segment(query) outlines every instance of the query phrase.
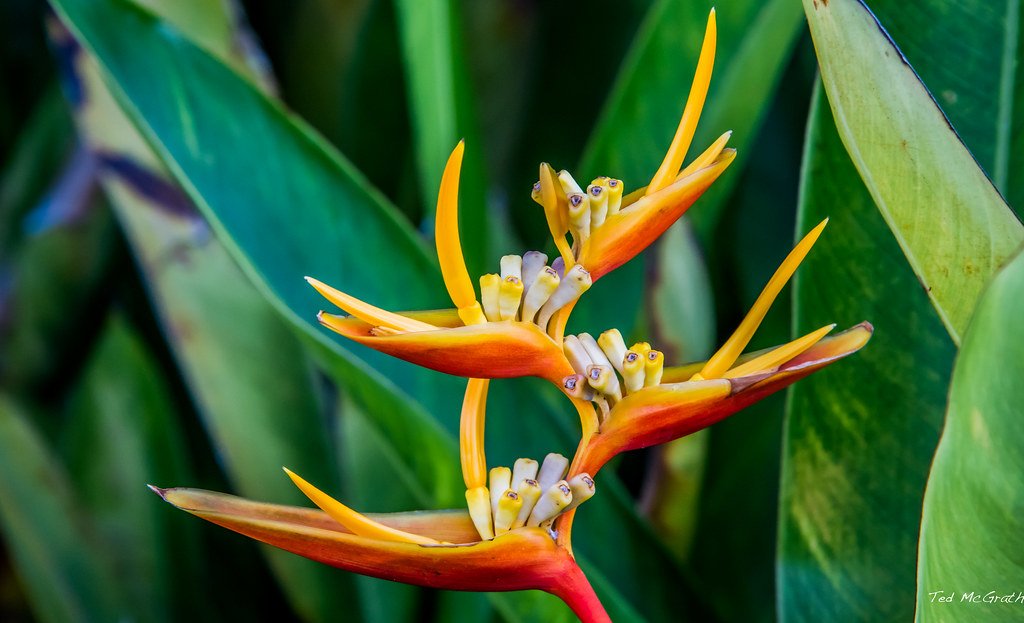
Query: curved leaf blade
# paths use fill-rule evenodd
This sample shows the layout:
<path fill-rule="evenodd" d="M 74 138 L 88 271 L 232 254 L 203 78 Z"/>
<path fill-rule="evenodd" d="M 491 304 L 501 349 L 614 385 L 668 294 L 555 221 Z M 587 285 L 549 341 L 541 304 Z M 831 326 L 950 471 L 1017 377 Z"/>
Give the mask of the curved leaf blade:
<path fill-rule="evenodd" d="M 953 375 L 946 423 L 930 475 L 925 497 L 921 536 L 917 619 L 924 622 L 1019 621 L 1024 607 L 1021 586 L 1024 581 L 1024 517 L 1021 512 L 1020 474 L 1024 472 L 1024 419 L 1020 410 L 1024 400 L 1024 343 L 1018 337 L 1024 329 L 1024 254 L 1020 254 L 994 278 L 980 301 L 959 353 Z"/>
<path fill-rule="evenodd" d="M 139 7 L 111 1 L 56 0 L 52 3 L 76 37 L 95 58 L 119 103 L 179 182 L 248 275 L 284 316 L 301 330 L 361 366 L 360 358 L 371 361 L 383 376 L 403 380 L 401 389 L 432 407 L 453 407 L 456 383 L 364 349 L 341 350 L 315 322 L 315 312 L 325 306 L 322 300 L 301 278 L 310 274 L 383 308 L 400 309 L 441 307 L 446 301 L 435 262 L 408 223 L 354 168 L 306 125 L 290 115 L 248 81 Z M 373 265 L 386 257 L 386 265 Z"/>
<path fill-rule="evenodd" d="M 985 283 L 1024 240 L 1024 227 L 999 195 L 895 44 L 860 0 L 803 0 L 830 104 L 842 139 L 874 200 L 929 295 L 954 342 L 958 343 Z"/>
<path fill-rule="evenodd" d="M 955 349 L 892 238 L 842 144 L 822 93 L 818 88 L 808 128 L 797 231 L 804 231 L 828 215 L 831 224 L 794 278 L 794 334 L 803 334 L 831 321 L 844 323 L 867 318 L 877 327 L 872 343 L 855 357 L 795 385 L 789 394 L 783 453 L 777 563 L 779 621 L 787 622 L 909 620 L 914 608 L 916 554 L 922 496 L 945 405 L 946 389 Z"/>

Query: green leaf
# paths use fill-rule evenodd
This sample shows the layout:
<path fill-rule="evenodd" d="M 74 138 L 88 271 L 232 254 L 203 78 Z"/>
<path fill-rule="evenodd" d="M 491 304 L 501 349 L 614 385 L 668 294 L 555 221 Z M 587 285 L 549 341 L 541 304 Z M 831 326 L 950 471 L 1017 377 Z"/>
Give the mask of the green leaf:
<path fill-rule="evenodd" d="M 23 127 L 10 153 L 5 155 L 5 162 L 0 185 L 0 249 L 4 256 L 12 251 L 23 235 L 22 220 L 39 201 L 64 163 L 73 140 L 73 129 L 66 105 L 58 87 L 55 83 L 44 95 Z"/>
<path fill-rule="evenodd" d="M 6 319 L 0 329 L 0 385 L 19 398 L 50 402 L 59 396 L 82 360 L 92 339 L 99 331 L 107 301 L 104 294 L 116 258 L 117 238 L 116 226 L 107 205 L 96 197 L 94 169 L 83 149 L 76 153 L 59 173 L 48 195 L 42 198 L 19 225 L 25 232 L 25 237 L 10 249 L 5 270 L 11 277 L 0 297 Z M 68 309 L 75 310 L 76 322 L 68 322 Z"/>
<path fill-rule="evenodd" d="M 1024 342 L 1016 338 L 1024 328 L 1024 255 L 1019 254 L 992 281 L 979 302 L 955 364 L 945 426 L 928 481 L 922 521 L 917 604 L 919 622 L 1019 621 L 1023 607 L 1019 600 L 1024 573 L 1024 516 L 1021 512 L 1020 474 L 1024 471 L 1024 451 L 1021 446 L 1024 429 L 1021 407 L 1024 402 Z M 989 597 L 1010 597 L 1010 602 L 991 601 Z"/>
<path fill-rule="evenodd" d="M 959 343 L 984 284 L 1024 240 L 1024 227 L 1009 208 L 964 145 L 906 59 L 860 0 L 803 0 L 815 45 L 825 86 L 840 135 L 868 189 L 955 342 Z M 974 76 L 988 71 L 990 63 L 974 70 Z M 958 56 L 951 55 L 948 62 L 958 62 Z"/>
<path fill-rule="evenodd" d="M 192 477 L 186 463 L 186 446 L 158 367 L 140 342 L 119 317 L 111 318 L 71 401 L 60 433 L 65 461 L 78 496 L 80 511 L 88 514 L 106 551 L 105 559 L 117 572 L 119 580 L 113 585 L 133 618 L 140 621 L 168 621 L 185 616 L 195 618 L 204 611 L 200 604 L 209 600 L 201 582 L 204 575 L 197 535 L 198 525 L 163 508 L 143 486 L 151 482 L 188 482 Z M 178 594 L 191 594 L 192 600 L 177 599 Z"/>
<path fill-rule="evenodd" d="M 202 212 L 225 245 L 256 285 L 297 328 L 325 344 L 335 343 L 315 322 L 315 311 L 329 305 L 301 279 L 309 274 L 383 308 L 396 309 L 441 307 L 447 303 L 436 264 L 414 232 L 347 161 L 303 124 L 241 77 L 151 15 L 135 7 L 108 0 L 54 0 L 54 6 L 79 40 L 96 58 L 119 103 Z M 337 352 L 362 365 L 352 352 L 375 365 L 370 377 L 380 382 L 385 378 L 402 379 L 403 394 L 415 396 L 436 411 L 457 409 L 455 382 L 360 347 Z"/>
<path fill-rule="evenodd" d="M 321 482 L 337 482 L 327 432 L 319 414 L 312 369 L 295 335 L 238 268 L 185 195 L 175 185 L 109 93 L 92 58 L 74 45 L 65 45 L 66 63 L 79 93 L 74 112 L 83 136 L 99 162 L 101 181 L 130 240 L 171 347 L 231 482 L 242 495 L 284 503 L 300 503 L 305 499 L 279 470 L 286 464 Z M 330 620 L 351 598 L 345 594 L 346 582 L 321 565 L 267 548 L 267 557 L 294 606 L 307 620 Z M 272 366 L 275 361 L 288 361 L 287 367 Z M 231 41 L 221 41 L 221 48 L 231 49 Z M 165 485 L 174 481 L 162 480 L 154 484 Z"/>
<path fill-rule="evenodd" d="M 798 229 L 802 233 L 828 215 L 830 224 L 796 275 L 794 290 L 794 333 L 801 335 L 832 321 L 844 326 L 867 319 L 878 327 L 870 345 L 855 356 L 793 386 L 787 407 L 780 501 L 778 560 L 779 619 L 786 622 L 835 620 L 848 621 L 910 620 L 914 609 L 916 548 L 922 495 L 943 414 L 948 379 L 955 350 L 868 193 L 841 142 L 820 88 L 812 106 L 801 186 Z"/>
<path fill-rule="evenodd" d="M 405 62 L 420 190 L 425 213 L 424 230 L 433 237 L 433 218 L 441 176 L 450 153 L 461 138 L 468 139 L 460 187 L 460 229 L 468 234 L 462 236 L 463 251 L 471 274 L 493 273 L 496 258 L 488 240 L 489 227 L 486 194 L 485 168 L 483 161 L 484 147 L 481 142 L 473 107 L 474 98 L 462 48 L 459 3 L 453 0 L 395 0 L 395 4 Z"/>
<path fill-rule="evenodd" d="M 112 570 L 107 566 L 103 548 L 80 508 L 63 467 L 23 412 L 5 396 L 0 396 L 0 471 L 5 475 L 0 480 L 0 525 L 7 549 L 39 620 L 56 623 L 117 620 L 128 613 L 121 611 L 111 588 L 116 586 Z"/>

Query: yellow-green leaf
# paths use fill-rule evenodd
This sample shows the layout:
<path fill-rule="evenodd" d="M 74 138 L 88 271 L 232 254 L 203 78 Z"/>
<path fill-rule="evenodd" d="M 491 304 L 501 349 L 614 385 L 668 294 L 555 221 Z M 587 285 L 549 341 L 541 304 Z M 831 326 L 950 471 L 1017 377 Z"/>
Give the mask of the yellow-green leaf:
<path fill-rule="evenodd" d="M 984 284 L 1024 240 L 1024 227 L 1005 203 L 897 47 L 861 0 L 803 0 L 828 97 L 842 140 L 869 191 L 955 342 L 959 343 Z"/>

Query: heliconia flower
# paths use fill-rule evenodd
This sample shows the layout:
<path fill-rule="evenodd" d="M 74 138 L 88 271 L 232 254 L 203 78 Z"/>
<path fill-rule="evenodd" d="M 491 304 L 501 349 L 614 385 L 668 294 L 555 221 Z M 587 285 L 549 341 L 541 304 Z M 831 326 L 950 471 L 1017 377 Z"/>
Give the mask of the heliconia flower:
<path fill-rule="evenodd" d="M 858 350 L 870 339 L 872 327 L 867 322 L 828 338 L 832 324 L 776 348 L 743 354 L 769 307 L 815 243 L 827 220 L 808 233 L 784 260 L 735 332 L 707 362 L 666 368 L 663 354 L 643 341 L 627 347 L 619 331 L 565 336 L 566 322 L 576 302 L 596 280 L 642 251 L 680 217 L 732 162 L 736 152 L 727 148 L 728 131 L 680 172 L 707 93 L 716 45 L 715 14 L 711 12 L 691 92 L 669 151 L 648 185 L 624 197 L 622 181 L 598 176 L 585 189 L 568 173 L 543 164 L 532 196 L 543 208 L 559 256 L 549 263 L 547 255 L 534 251 L 501 257 L 499 272 L 481 276 L 479 299 L 463 260 L 458 227 L 458 189 L 464 145 L 460 141 L 446 164 L 438 194 L 435 239 L 441 274 L 455 309 L 396 313 L 378 308 L 312 278 L 307 281 L 348 316 L 319 313 L 319 321 L 339 334 L 388 354 L 431 369 L 468 378 L 460 420 L 459 450 L 468 510 L 367 515 L 356 512 L 287 469 L 290 478 L 320 510 L 265 504 L 217 493 L 191 489 L 154 489 L 163 499 L 189 513 L 276 547 L 360 574 L 434 588 L 479 591 L 543 590 L 558 596 L 586 623 L 610 620 L 572 554 L 571 537 L 574 514 L 597 491 L 594 476 L 615 454 L 673 440 L 708 426 L 811 373 Z M 541 461 L 521 457 L 511 466 L 488 467 L 484 450 L 487 393 L 491 379 L 534 375 L 552 382 L 568 396 L 581 418 L 581 440 L 572 460 L 552 452 Z"/>
<path fill-rule="evenodd" d="M 432 588 L 477 591 L 543 590 L 559 597 L 585 622 L 611 621 L 573 556 L 569 544 L 569 525 L 560 533 L 552 531 L 551 524 L 558 517 L 572 511 L 594 493 L 594 483 L 587 475 L 578 475 L 568 482 L 561 479 L 569 463 L 563 458 L 553 470 L 542 466 L 538 475 L 536 462 L 519 459 L 515 476 L 506 468 L 496 468 L 508 481 L 494 501 L 493 528 L 499 536 L 482 538 L 466 511 L 428 511 L 367 515 L 355 512 L 287 469 L 292 480 L 321 510 L 261 503 L 215 492 L 181 488 L 150 488 L 172 505 L 201 518 L 267 544 L 330 565 L 364 575 Z M 546 493 L 532 496 L 529 507 L 524 506 L 523 493 L 549 485 Z M 521 461 L 528 472 L 519 474 Z"/>
<path fill-rule="evenodd" d="M 598 176 L 585 189 L 566 171 L 556 172 L 547 164 L 541 164 L 539 179 L 534 188 L 533 199 L 543 206 L 551 235 L 565 265 L 582 264 L 595 281 L 631 259 L 657 239 L 700 197 L 734 160 L 736 151 L 725 147 L 732 132 L 726 132 L 685 168 L 680 168 L 692 141 L 710 84 L 716 48 L 716 18 L 712 8 L 691 89 L 675 135 L 662 163 L 647 186 L 625 196 L 622 181 Z M 571 247 L 565 238 L 568 233 L 573 241 Z"/>
<path fill-rule="evenodd" d="M 675 368 L 665 368 L 663 354 L 644 342 L 627 348 L 619 331 L 612 329 L 595 339 L 588 334 L 566 337 L 563 345 L 576 373 L 562 380 L 565 391 L 579 401 L 591 401 L 598 409 L 581 410 L 581 418 L 592 420 L 583 426 L 584 434 L 572 470 L 595 474 L 612 456 L 625 451 L 668 442 L 703 429 L 803 377 L 860 349 L 870 339 L 873 329 L 865 322 L 831 338 L 825 337 L 836 325 L 828 325 L 779 347 L 742 355 L 744 350 L 782 288 L 811 249 L 827 223 L 827 218 L 806 235 L 783 261 L 735 332 L 708 361 Z"/>
<path fill-rule="evenodd" d="M 465 265 L 458 231 L 458 188 L 464 144 L 460 141 L 448 160 L 439 189 L 435 223 L 435 241 L 442 277 L 456 309 L 425 312 L 390 312 L 366 303 L 309 276 L 306 281 L 349 316 L 319 313 L 318 320 L 333 331 L 382 352 L 430 369 L 468 378 L 504 378 L 536 375 L 562 387 L 562 379 L 573 370 L 563 354 L 562 341 L 567 320 L 577 300 L 596 280 L 642 251 L 678 219 L 732 162 L 736 151 L 724 147 L 731 133 L 727 132 L 688 166 L 679 171 L 693 136 L 709 86 L 716 44 L 715 14 L 712 10 L 692 88 L 675 135 L 664 160 L 648 186 L 624 197 L 621 181 L 599 176 L 583 191 L 568 172 L 557 174 L 547 164 L 541 165 L 541 178 L 534 190 L 534 199 L 543 205 L 560 256 L 548 265 L 548 256 L 537 251 L 502 257 L 500 272 L 481 276 L 479 300 Z M 565 234 L 573 235 L 571 248 Z"/>

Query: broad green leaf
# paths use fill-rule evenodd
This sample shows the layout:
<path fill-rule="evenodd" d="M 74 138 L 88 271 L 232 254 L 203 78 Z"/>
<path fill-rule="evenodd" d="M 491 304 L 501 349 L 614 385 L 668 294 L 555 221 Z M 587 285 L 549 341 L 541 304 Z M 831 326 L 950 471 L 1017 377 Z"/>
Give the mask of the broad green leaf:
<path fill-rule="evenodd" d="M 5 256 L 11 253 L 24 234 L 23 219 L 42 197 L 67 158 L 73 139 L 73 129 L 67 106 L 55 83 L 46 93 L 35 108 L 32 115 L 25 123 L 10 153 L 6 155 L 0 185 L 0 255 Z"/>
<path fill-rule="evenodd" d="M 144 487 L 145 482 L 187 482 L 193 478 L 186 464 L 187 450 L 169 395 L 154 361 L 138 339 L 119 317 L 112 317 L 70 402 L 60 434 L 62 452 L 83 513 L 87 512 L 106 551 L 105 558 L 120 577 L 113 585 L 135 621 L 170 621 L 180 617 L 199 618 L 209 597 L 201 582 L 205 574 L 197 537 L 198 525 L 164 509 Z M 187 601 L 176 598 L 181 593 L 192 596 Z"/>
<path fill-rule="evenodd" d="M 6 546 L 39 620 L 48 623 L 85 622 L 99 620 L 117 620 L 128 614 L 121 610 L 111 589 L 115 584 L 112 569 L 107 566 L 103 548 L 78 503 L 63 467 L 24 413 L 5 396 L 0 396 L 0 471 L 5 475 L 0 480 L 0 525 Z"/>
<path fill-rule="evenodd" d="M 345 491 L 344 503 L 363 512 L 395 512 L 429 508 L 431 501 L 415 474 L 411 474 L 403 457 L 397 456 L 395 445 L 381 435 L 374 425 L 352 400 L 342 398 L 338 409 L 336 430 Z M 383 622 L 413 620 L 418 607 L 421 589 L 415 587 L 363 576 L 355 576 L 360 595 L 360 603 L 364 620 Z"/>
<path fill-rule="evenodd" d="M 860 0 L 803 0 L 829 101 L 843 142 L 878 207 L 930 297 L 953 340 L 958 343 L 986 281 L 1024 240 L 1024 227 L 977 164 L 906 59 Z M 964 68 L 963 78 L 990 70 Z M 1016 33 L 1017 23 L 1009 23 Z"/>
<path fill-rule="evenodd" d="M 326 431 L 318 412 L 313 373 L 294 334 L 248 280 L 217 241 L 186 195 L 177 187 L 119 107 L 100 78 L 96 62 L 63 33 L 60 47 L 66 55 L 64 66 L 73 73 L 66 78 L 77 86 L 74 113 L 82 134 L 99 163 L 102 183 L 128 236 L 170 344 L 206 426 L 231 481 L 243 495 L 285 503 L 300 503 L 304 498 L 279 471 L 286 464 L 324 482 L 336 481 Z M 297 610 L 310 620 L 328 620 L 345 604 L 344 581 L 322 566 L 267 548 L 268 559 Z M 222 50 L 231 50 L 232 40 L 220 40 Z M 288 360 L 289 365 L 276 369 L 271 363 Z M 162 479 L 156 485 L 176 484 Z"/>
<path fill-rule="evenodd" d="M 797 231 L 804 231 L 828 215 L 830 224 L 794 278 L 794 334 L 803 334 L 830 322 L 846 325 L 867 319 L 878 327 L 870 345 L 853 357 L 798 383 L 790 392 L 785 433 L 779 515 L 778 574 L 779 619 L 784 622 L 837 620 L 846 621 L 910 620 L 914 609 L 916 549 L 923 491 L 942 419 L 954 347 L 885 224 L 843 146 L 820 88 L 813 103 L 806 145 Z"/>
<path fill-rule="evenodd" d="M 472 275 L 496 270 L 486 262 L 496 262 L 498 257 L 490 247 L 485 174 L 483 163 L 484 146 L 480 142 L 473 104 L 475 99 L 462 46 L 460 3 L 455 0 L 394 0 L 404 55 L 420 190 L 425 216 L 423 227 L 428 236 L 433 237 L 433 218 L 441 175 L 448 157 L 459 140 L 467 138 L 467 147 L 460 187 L 460 224 L 464 253 Z"/>
<path fill-rule="evenodd" d="M 309 274 L 383 308 L 398 309 L 441 307 L 447 303 L 435 263 L 415 233 L 347 161 L 302 123 L 244 79 L 145 11 L 116 1 L 54 0 L 54 6 L 84 47 L 95 56 L 115 98 L 191 197 L 225 245 L 256 285 L 296 327 L 324 344 L 338 343 L 315 323 L 315 311 L 330 306 L 302 280 Z M 358 363 L 353 351 L 376 367 L 370 378 L 401 379 L 400 389 L 437 411 L 457 408 L 455 382 L 356 346 L 339 353 Z"/>
<path fill-rule="evenodd" d="M 928 481 L 922 520 L 916 619 L 923 622 L 988 622 L 1021 620 L 1021 584 L 1024 579 L 1024 517 L 1021 512 L 1020 474 L 1024 471 L 1024 452 L 1021 445 L 1024 428 L 1021 407 L 1024 402 L 1024 342 L 1017 338 L 1024 329 L 1024 254 L 1019 254 L 991 282 L 978 305 L 957 358 L 951 386 L 946 422 Z"/>
<path fill-rule="evenodd" d="M 417 185 L 401 46 L 392 0 L 358 0 L 340 3 L 332 0 L 312 0 L 307 2 L 276 6 L 274 11 L 293 11 L 282 36 L 286 38 L 274 64 L 282 100 L 334 144 L 367 178 L 373 185 L 395 201 L 397 206 L 414 222 L 420 222 L 424 205 L 416 191 Z"/>
<path fill-rule="evenodd" d="M 107 301 L 104 291 L 116 257 L 116 226 L 107 205 L 96 197 L 95 170 L 84 150 L 76 153 L 59 173 L 49 192 L 19 224 L 25 233 L 23 239 L 10 250 L 3 269 L 10 276 L 0 302 L 6 318 L 0 330 L 0 385 L 19 398 L 50 402 L 60 395 L 80 364 L 91 341 L 99 331 Z M 75 322 L 68 322 L 68 309 L 75 310 Z"/>

